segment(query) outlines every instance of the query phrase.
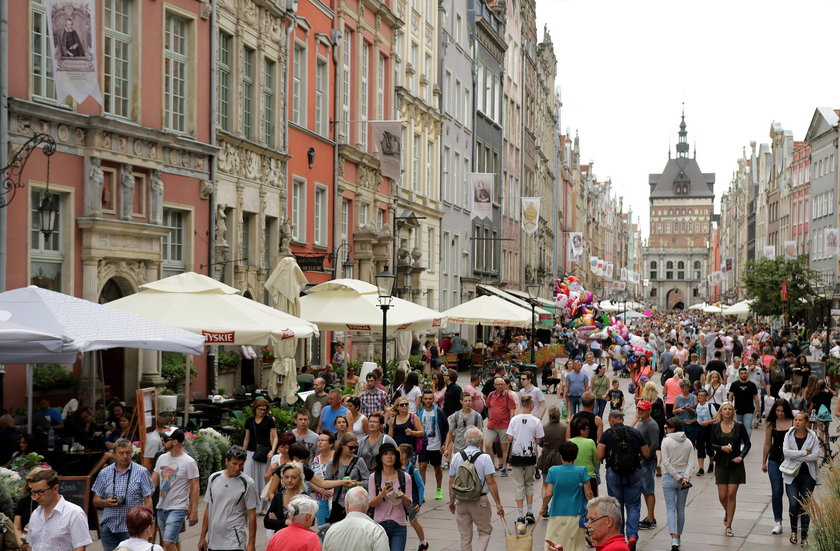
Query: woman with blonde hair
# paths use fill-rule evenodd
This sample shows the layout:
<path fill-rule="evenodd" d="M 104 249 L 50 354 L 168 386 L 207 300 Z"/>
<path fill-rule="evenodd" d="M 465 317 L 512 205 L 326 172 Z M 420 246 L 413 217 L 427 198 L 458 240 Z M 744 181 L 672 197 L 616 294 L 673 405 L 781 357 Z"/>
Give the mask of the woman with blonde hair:
<path fill-rule="evenodd" d="M 716 415 L 717 422 L 712 426 L 710 442 L 715 454 L 715 482 L 718 488 L 719 500 L 725 511 L 724 523 L 725 527 L 725 534 L 728 538 L 733 536 L 732 523 L 736 506 L 736 500 L 739 485 L 746 483 L 746 473 L 743 461 L 750 450 L 751 446 L 750 438 L 744 425 L 736 420 L 734 405 L 727 401 L 722 404 Z"/>
<path fill-rule="evenodd" d="M 705 388 L 708 393 L 708 401 L 712 404 L 718 407 L 728 400 L 727 389 L 725 385 L 723 384 L 721 376 L 717 371 L 710 371 L 707 377 L 708 382 L 705 387 Z"/>
<path fill-rule="evenodd" d="M 268 540 L 278 530 L 285 528 L 287 519 L 286 513 L 288 505 L 295 496 L 307 493 L 304 481 L 304 469 L 302 464 L 296 460 L 283 465 L 279 470 L 279 479 L 275 480 L 272 476 L 271 486 L 277 491 L 272 492 L 273 497 L 264 520 L 264 524 Z M 277 470 L 274 475 L 278 474 Z"/>

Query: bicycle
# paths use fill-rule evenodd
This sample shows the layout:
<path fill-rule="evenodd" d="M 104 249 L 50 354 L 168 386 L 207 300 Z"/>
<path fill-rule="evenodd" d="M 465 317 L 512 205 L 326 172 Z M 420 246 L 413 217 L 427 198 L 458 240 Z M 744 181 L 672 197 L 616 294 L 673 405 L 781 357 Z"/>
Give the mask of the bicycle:
<path fill-rule="evenodd" d="M 829 436 L 827 430 L 824 432 L 818 430 L 817 433 L 821 451 L 821 459 L 819 463 L 821 467 L 826 466 L 831 469 L 834 466 L 835 460 L 839 452 L 832 450 L 831 445 L 840 439 L 840 434 Z"/>

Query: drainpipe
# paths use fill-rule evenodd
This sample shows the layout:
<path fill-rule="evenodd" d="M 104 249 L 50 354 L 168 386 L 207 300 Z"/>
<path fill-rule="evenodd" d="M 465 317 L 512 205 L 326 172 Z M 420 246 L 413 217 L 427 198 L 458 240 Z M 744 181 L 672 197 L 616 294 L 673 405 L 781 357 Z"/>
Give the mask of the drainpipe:
<path fill-rule="evenodd" d="M 8 116 L 8 62 L 9 58 L 8 39 L 8 0 L 0 0 L 0 165 L 5 165 L 8 159 L 8 143 L 9 139 L 8 132 L 9 127 Z M 0 209 L 0 292 L 6 291 L 7 241 L 7 207 Z"/>
<path fill-rule="evenodd" d="M 525 176 L 524 167 L 525 145 L 525 122 L 526 118 L 525 111 L 525 67 L 527 44 L 525 40 L 522 40 L 520 70 L 520 111 L 521 115 L 520 122 L 520 176 L 518 185 L 520 193 L 520 204 L 521 198 L 524 194 L 524 188 Z M 525 277 L 525 269 L 526 259 L 524 249 L 524 235 L 520 219 L 519 228 L 520 243 L 519 248 L 520 254 L 519 269 L 520 273 L 519 282 L 520 288 L 526 286 Z"/>
<path fill-rule="evenodd" d="M 564 237 L 560 233 L 558 221 L 559 218 L 557 210 L 559 199 L 561 181 L 559 175 L 559 137 L 561 104 L 559 93 L 555 97 L 555 104 L 557 111 L 553 133 L 553 155 L 554 177 L 553 202 L 554 212 L 551 213 L 554 236 L 554 240 L 552 268 L 552 275 L 555 280 L 558 276 L 559 252 L 559 247 Z"/>
<path fill-rule="evenodd" d="M 339 68 L 338 58 L 339 54 L 338 47 L 341 43 L 341 32 L 338 27 L 338 20 L 334 17 L 330 41 L 332 53 L 333 69 L 333 109 L 332 114 L 333 164 L 333 184 L 334 188 L 333 221 L 333 278 L 338 277 L 338 266 L 343 264 L 334 252 L 338 249 L 335 243 L 339 241 L 340 235 L 341 220 L 338 224 L 336 222 L 341 215 L 342 200 L 339 189 L 339 165 L 340 161 L 338 145 L 338 124 L 337 120 L 339 99 L 339 88 L 338 84 Z M 347 242 L 351 241 L 350 228 L 348 224 Z M 336 12 L 337 2 L 333 0 L 331 7 Z M 349 257 L 349 252 L 344 253 Z"/>
<path fill-rule="evenodd" d="M 288 63 L 291 58 L 292 37 L 297 26 L 297 19 L 295 13 L 292 9 L 287 8 L 287 14 L 291 19 L 287 32 L 286 43 L 286 69 L 284 72 L 284 109 L 283 113 L 284 127 L 284 150 L 289 155 L 289 141 L 288 137 L 289 127 L 289 118 L 288 114 L 289 96 L 288 88 L 289 74 L 292 69 L 292 64 Z M 288 163 L 287 165 L 287 188 L 288 186 Z"/>
<path fill-rule="evenodd" d="M 217 4 L 216 0 L 211 0 L 210 81 L 210 121 L 209 128 L 210 134 L 209 141 L 212 146 L 217 146 L 216 128 L 218 95 L 216 86 L 218 66 L 215 54 L 217 50 L 218 32 Z M 214 153 L 211 158 L 209 169 L 209 174 L 212 190 L 209 199 L 209 226 L 208 253 L 209 277 L 214 277 L 216 262 L 215 244 L 216 240 L 215 232 L 217 205 L 216 182 L 216 165 L 217 157 Z M 213 394 L 217 393 L 217 375 L 215 366 L 218 346 L 213 345 L 208 348 L 207 363 L 207 370 L 208 374 L 207 387 Z"/>

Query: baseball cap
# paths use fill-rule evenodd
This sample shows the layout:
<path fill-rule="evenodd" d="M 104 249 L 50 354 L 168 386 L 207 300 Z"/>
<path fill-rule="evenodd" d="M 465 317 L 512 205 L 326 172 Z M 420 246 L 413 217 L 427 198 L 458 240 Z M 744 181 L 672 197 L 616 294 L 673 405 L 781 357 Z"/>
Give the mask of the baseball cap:
<path fill-rule="evenodd" d="M 640 400 L 637 404 L 637 409 L 646 410 L 651 410 L 652 408 L 652 403 L 646 400 Z"/>
<path fill-rule="evenodd" d="M 185 437 L 184 432 L 181 430 L 176 428 L 176 429 L 166 435 L 161 439 L 164 441 L 171 440 L 175 440 L 183 444 Z"/>
<path fill-rule="evenodd" d="M 643 376 L 639 378 L 640 382 L 646 382 L 650 380 L 647 376 Z"/>

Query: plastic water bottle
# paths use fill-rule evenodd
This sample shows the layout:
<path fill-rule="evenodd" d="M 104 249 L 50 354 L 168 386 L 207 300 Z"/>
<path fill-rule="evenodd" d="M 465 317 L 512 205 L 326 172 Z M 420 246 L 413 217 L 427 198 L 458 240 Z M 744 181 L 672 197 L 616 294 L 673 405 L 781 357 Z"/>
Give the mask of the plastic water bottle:
<path fill-rule="evenodd" d="M 47 447 L 50 452 L 54 451 L 55 443 L 55 432 L 54 430 L 51 426 L 48 433 L 48 445 Z"/>

